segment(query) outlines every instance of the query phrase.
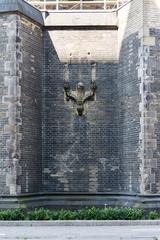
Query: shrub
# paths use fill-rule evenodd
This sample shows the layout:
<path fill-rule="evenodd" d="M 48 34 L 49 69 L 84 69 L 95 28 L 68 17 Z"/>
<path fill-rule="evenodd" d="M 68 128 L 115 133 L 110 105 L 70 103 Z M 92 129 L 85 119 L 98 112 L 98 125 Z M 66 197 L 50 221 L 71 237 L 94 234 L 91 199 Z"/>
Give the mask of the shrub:
<path fill-rule="evenodd" d="M 51 214 L 51 219 L 54 220 L 58 220 L 59 218 L 59 212 L 57 211 L 52 211 Z"/>
<path fill-rule="evenodd" d="M 27 212 L 26 219 L 29 220 L 50 220 L 52 219 L 52 215 L 50 210 L 42 208 L 38 208 L 40 209 L 34 209 L 36 210 Z"/>
<path fill-rule="evenodd" d="M 100 208 L 93 207 L 89 208 L 86 208 L 78 210 L 65 210 L 63 209 L 55 211 L 42 208 L 31 210 L 27 212 L 25 209 L 25 213 L 23 209 L 8 210 L 0 211 L 0 220 L 140 220 L 144 218 L 144 212 L 142 209 L 130 208 L 110 208 L 112 207 L 104 208 Z M 148 215 L 148 219 L 157 219 L 158 215 L 156 211 L 150 211 Z"/>
<path fill-rule="evenodd" d="M 67 210 L 63 210 L 63 209 L 59 211 L 58 214 L 58 220 L 77 220 L 78 219 L 77 212 L 75 211 Z"/>
<path fill-rule="evenodd" d="M 96 219 L 98 220 L 101 214 L 100 213 L 100 209 L 95 207 L 91 207 L 93 208 L 85 208 L 78 211 L 77 214 L 78 216 L 76 217 L 80 220 L 96 220 Z"/>
<path fill-rule="evenodd" d="M 8 210 L 0 211 L 0 220 L 24 220 L 25 218 L 25 216 L 22 210 L 20 209 L 16 209 L 14 210 Z"/>
<path fill-rule="evenodd" d="M 131 220 L 139 220 L 143 219 L 144 215 L 144 211 L 142 209 L 126 208 L 120 208 L 119 210 L 119 214 L 118 219 Z"/>
<path fill-rule="evenodd" d="M 99 219 L 106 220 L 115 220 L 119 218 L 118 215 L 119 217 L 119 209 L 118 208 L 114 208 L 108 207 L 110 208 L 105 208 L 101 210 L 101 216 L 99 216 Z"/>
<path fill-rule="evenodd" d="M 153 220 L 158 219 L 158 213 L 154 210 L 155 211 L 150 211 L 148 215 L 148 219 Z"/>

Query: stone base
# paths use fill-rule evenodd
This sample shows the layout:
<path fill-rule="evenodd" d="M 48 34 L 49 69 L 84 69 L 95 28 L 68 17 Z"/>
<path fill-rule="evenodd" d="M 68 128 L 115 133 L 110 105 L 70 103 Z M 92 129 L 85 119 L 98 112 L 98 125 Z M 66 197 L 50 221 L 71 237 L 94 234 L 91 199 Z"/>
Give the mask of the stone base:
<path fill-rule="evenodd" d="M 16 208 L 18 207 L 25 208 L 46 207 L 55 209 L 59 209 L 63 208 L 68 209 L 75 209 L 84 207 L 88 206 L 89 207 L 95 206 L 100 207 L 106 207 L 110 206 L 115 207 L 134 207 L 148 209 L 160 209 L 160 195 L 141 195 L 131 194 L 109 193 L 100 193 L 96 194 L 82 193 L 81 194 L 77 193 L 63 194 L 65 193 L 41 193 L 39 194 L 27 194 L 19 196 L 1 196 L 0 201 L 0 208 L 3 209 L 12 208 Z"/>

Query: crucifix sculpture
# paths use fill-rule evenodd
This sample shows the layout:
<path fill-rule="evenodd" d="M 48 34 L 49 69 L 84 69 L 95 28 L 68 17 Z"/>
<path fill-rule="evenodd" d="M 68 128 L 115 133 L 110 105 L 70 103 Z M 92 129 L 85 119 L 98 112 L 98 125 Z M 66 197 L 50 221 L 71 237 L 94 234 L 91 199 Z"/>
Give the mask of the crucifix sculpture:
<path fill-rule="evenodd" d="M 81 82 L 78 83 L 76 89 L 76 91 L 72 91 L 70 88 L 69 82 L 64 82 L 64 90 L 66 98 L 67 101 L 71 100 L 75 102 L 76 104 L 77 112 L 79 116 L 82 116 L 84 111 L 84 105 L 86 101 L 93 101 L 95 97 L 95 93 L 97 88 L 95 81 L 91 81 L 90 91 L 86 91 L 85 88 L 84 84 Z"/>
<path fill-rule="evenodd" d="M 97 64 L 93 63 L 91 65 L 91 81 L 90 90 L 88 91 L 85 90 L 85 86 L 84 85 L 81 81 L 77 84 L 76 89 L 75 91 L 71 90 L 69 82 L 69 71 L 68 64 L 65 65 L 64 74 L 64 89 L 65 97 L 67 101 L 72 101 L 75 103 L 77 112 L 79 116 L 82 116 L 84 112 L 84 106 L 87 101 L 94 101 L 95 99 L 95 95 L 97 87 L 96 84 L 96 65 Z M 81 75 L 79 71 L 79 77 L 81 80 Z"/>

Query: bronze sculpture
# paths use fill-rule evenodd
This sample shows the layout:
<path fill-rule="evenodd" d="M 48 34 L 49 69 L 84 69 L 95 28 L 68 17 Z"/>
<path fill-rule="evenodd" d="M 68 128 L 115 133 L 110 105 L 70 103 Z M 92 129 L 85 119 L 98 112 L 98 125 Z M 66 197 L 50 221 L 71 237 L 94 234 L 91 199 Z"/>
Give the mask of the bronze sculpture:
<path fill-rule="evenodd" d="M 97 87 L 95 81 L 91 81 L 91 84 L 90 91 L 85 91 L 85 87 L 83 83 L 81 82 L 78 83 L 76 89 L 76 91 L 72 91 L 70 88 L 69 82 L 67 81 L 68 82 L 64 82 L 64 90 L 66 98 L 67 101 L 71 100 L 75 102 L 77 106 L 77 112 L 79 116 L 82 116 L 84 111 L 84 105 L 86 101 L 93 101 L 95 98 L 95 94 Z"/>

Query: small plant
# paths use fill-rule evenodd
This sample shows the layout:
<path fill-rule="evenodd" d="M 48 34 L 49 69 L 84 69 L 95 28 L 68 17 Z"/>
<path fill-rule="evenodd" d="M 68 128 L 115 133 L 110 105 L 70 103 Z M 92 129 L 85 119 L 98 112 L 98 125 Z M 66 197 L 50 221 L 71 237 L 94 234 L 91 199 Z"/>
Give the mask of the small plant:
<path fill-rule="evenodd" d="M 78 218 L 77 212 L 75 211 L 67 210 L 63 210 L 63 209 L 59 211 L 58 214 L 58 220 L 77 220 Z"/>
<path fill-rule="evenodd" d="M 148 215 L 148 217 L 151 221 L 152 220 L 158 219 L 158 213 L 154 210 L 155 211 L 150 211 Z"/>
<path fill-rule="evenodd" d="M 141 209 L 127 208 L 121 208 L 119 216 L 119 219 L 121 215 L 122 219 L 127 220 L 139 220 L 143 219 L 144 213 L 145 212 Z"/>
<path fill-rule="evenodd" d="M 27 212 L 26 219 L 29 220 L 49 220 L 53 219 L 51 217 L 51 211 L 47 209 L 41 208 L 40 209 L 36 209 L 33 211 L 31 211 Z"/>
<path fill-rule="evenodd" d="M 25 218 L 25 216 L 22 210 L 20 209 L 16 209 L 14 210 L 8 210 L 0 211 L 0 220 L 24 220 Z"/>

